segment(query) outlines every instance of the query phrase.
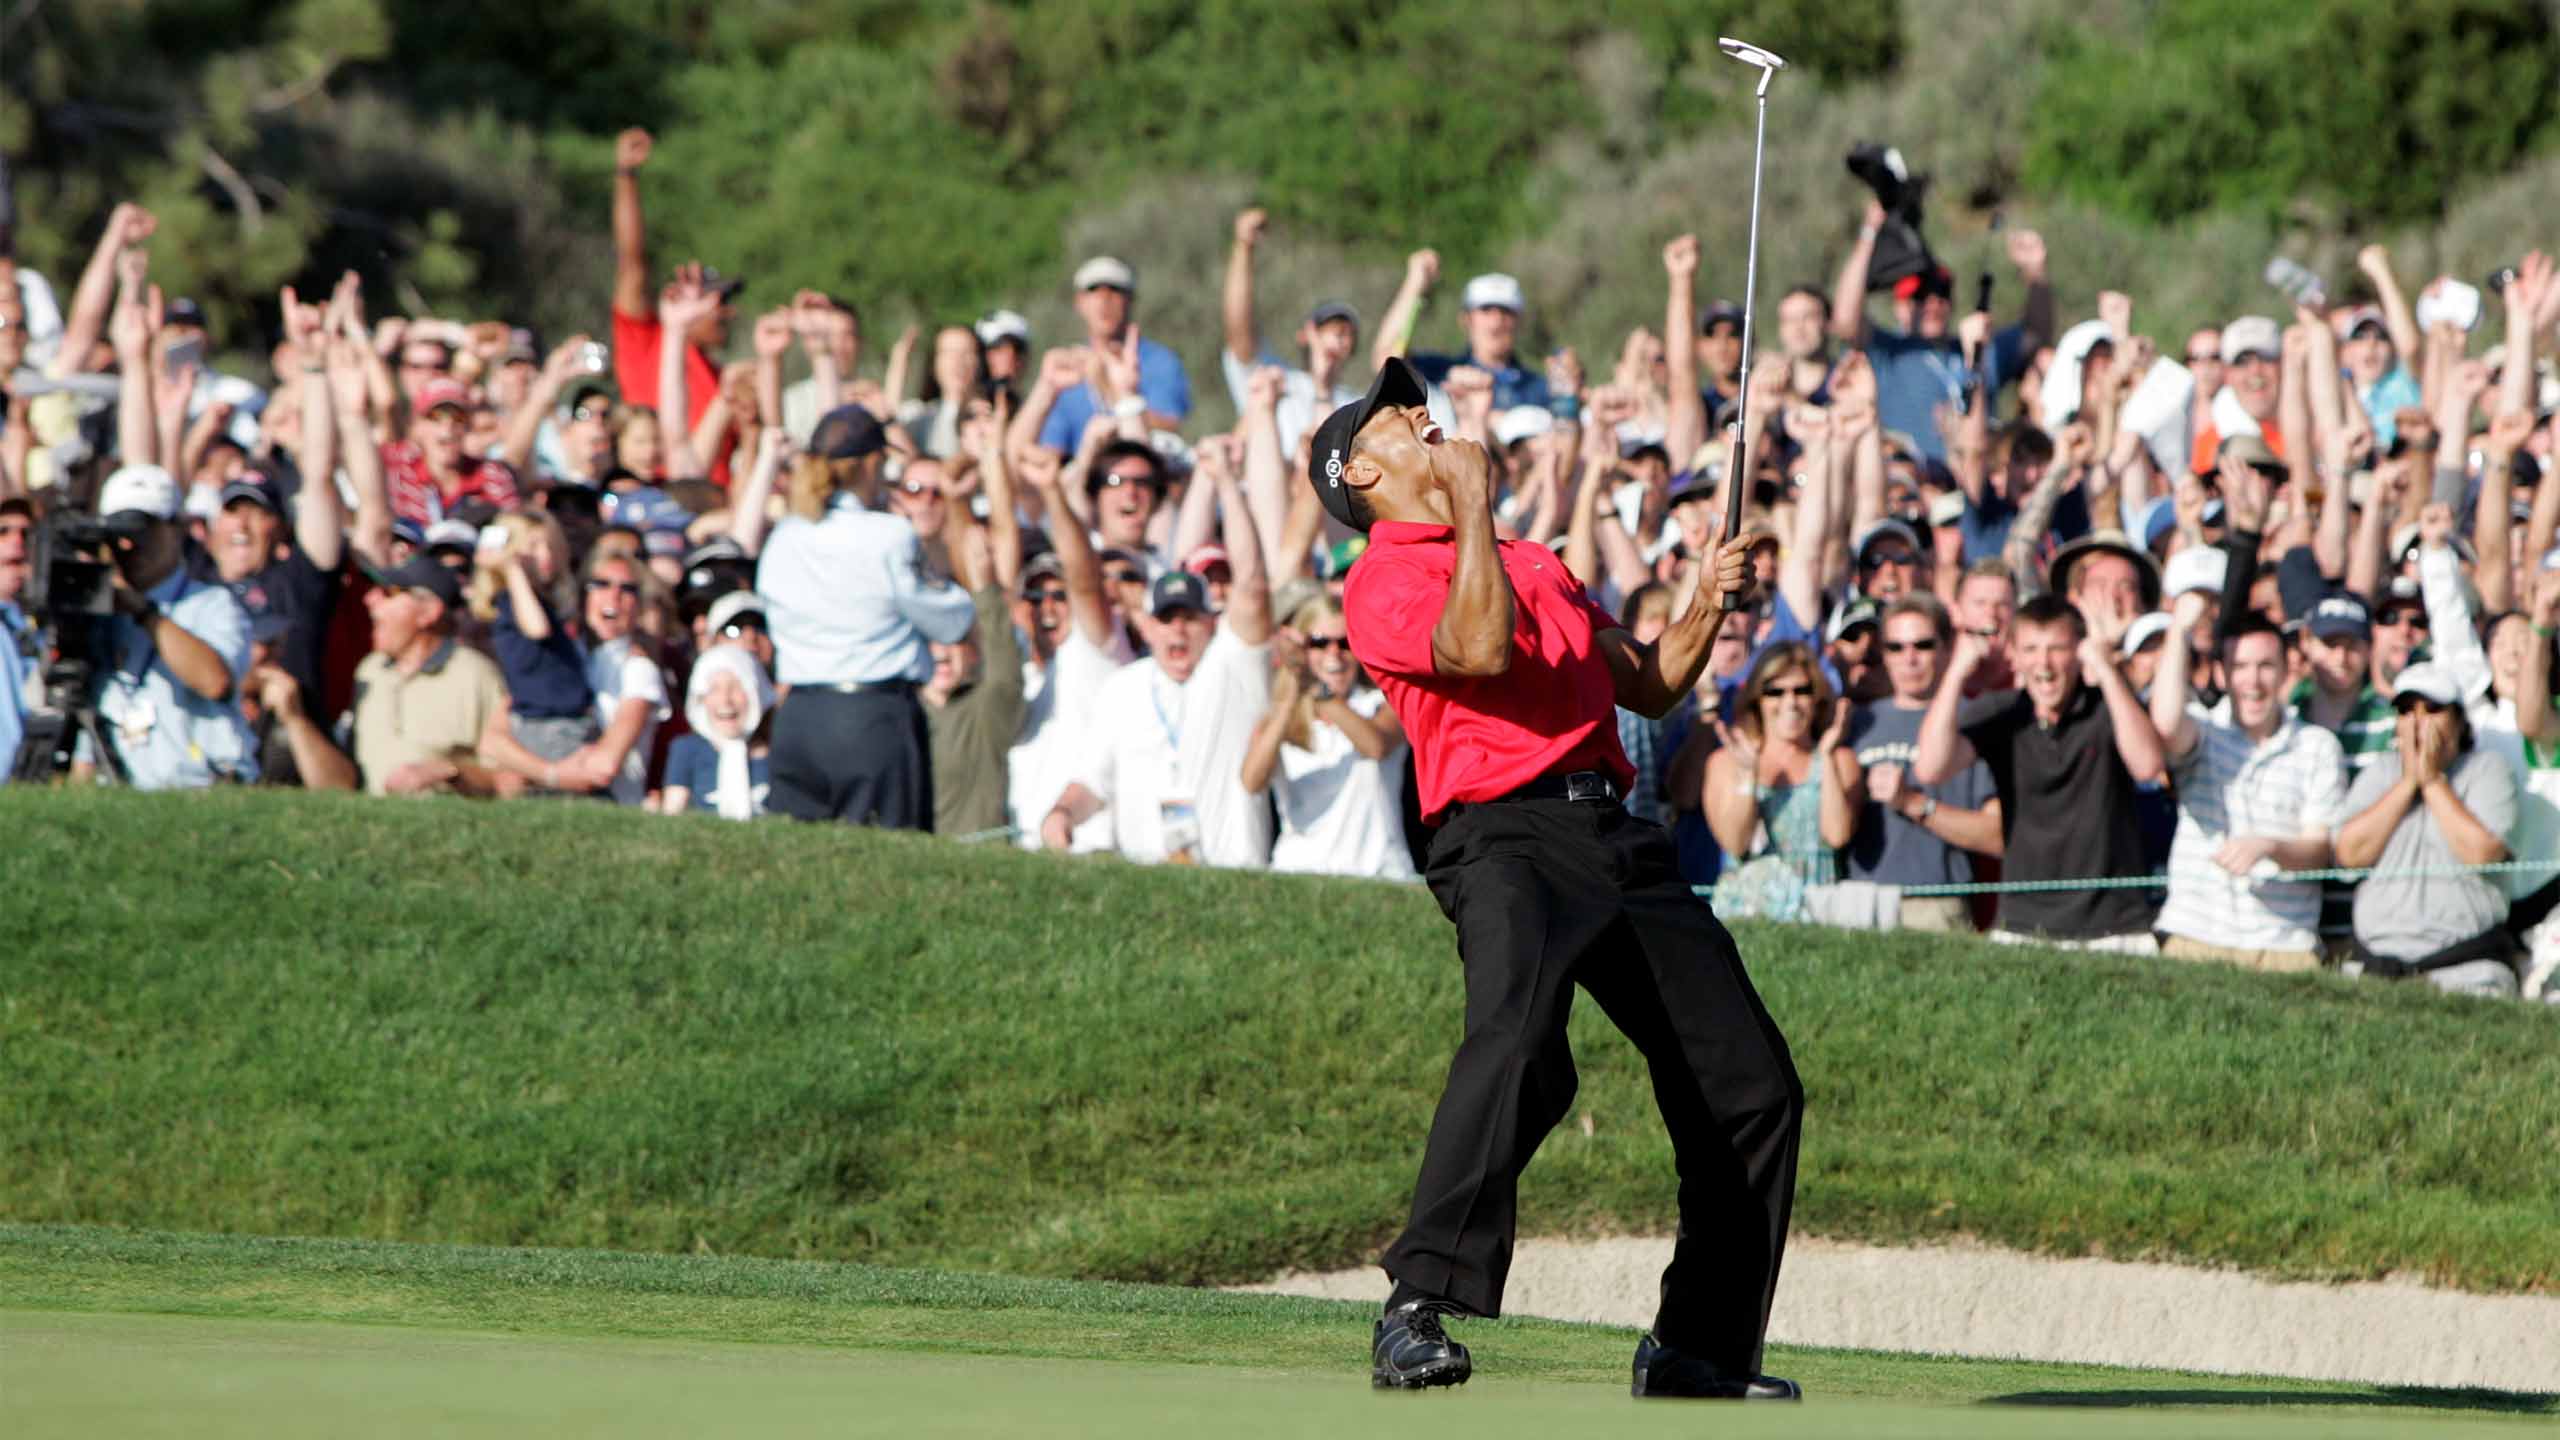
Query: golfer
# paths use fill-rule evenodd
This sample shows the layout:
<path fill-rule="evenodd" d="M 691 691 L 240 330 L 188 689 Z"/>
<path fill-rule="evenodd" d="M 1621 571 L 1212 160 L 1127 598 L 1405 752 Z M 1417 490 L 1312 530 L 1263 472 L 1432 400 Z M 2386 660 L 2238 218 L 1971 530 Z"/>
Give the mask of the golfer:
<path fill-rule="evenodd" d="M 1438 827 L 1428 853 L 1427 882 L 1456 928 L 1466 984 L 1465 1030 L 1430 1131 L 1408 1225 L 1381 1260 L 1394 1286 L 1373 1336 L 1373 1384 L 1393 1388 L 1456 1385 L 1471 1375 L 1469 1352 L 1442 1328 L 1445 1316 L 1498 1316 L 1512 1248 L 1518 1178 L 1546 1133 L 1568 1114 L 1577 1079 L 1565 1032 L 1573 985 L 1581 984 L 1644 1055 L 1676 1154 L 1681 1228 L 1654 1325 L 1634 1354 L 1636 1396 L 1798 1399 L 1796 1384 L 1759 1375 L 1765 1329 L 1790 1217 L 1803 1096 L 1785 1041 L 1750 984 L 1730 935 L 1680 877 L 1666 832 L 1622 808 L 1632 770 L 1617 741 L 1615 705 L 1658 717 L 1692 691 L 1724 613 L 1743 604 L 1749 575 L 1744 547 L 1718 548 L 1692 606 L 1652 645 L 1640 644 L 1592 601 L 1548 548 L 1494 539 L 1488 461 L 1482 446 L 1445 436 L 1429 415 L 1420 377 L 1391 359 L 1362 400 L 1336 410 L 1315 434 L 1309 476 L 1330 514 L 1370 538 L 1343 595 L 1351 647 L 1392 704 L 1414 746 L 1423 815 Z"/>

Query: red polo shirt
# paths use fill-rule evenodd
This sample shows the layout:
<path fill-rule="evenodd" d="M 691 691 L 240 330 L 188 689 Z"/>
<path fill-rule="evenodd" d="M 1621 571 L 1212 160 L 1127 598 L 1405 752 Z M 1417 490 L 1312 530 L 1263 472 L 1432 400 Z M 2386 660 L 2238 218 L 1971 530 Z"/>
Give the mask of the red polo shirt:
<path fill-rule="evenodd" d="M 1619 623 L 1592 601 L 1558 556 L 1543 545 L 1504 540 L 1496 545 L 1516 602 L 1511 664 L 1505 674 L 1486 678 L 1437 674 L 1430 639 L 1446 605 L 1456 558 L 1451 527 L 1379 521 L 1346 583 L 1343 602 L 1352 650 L 1394 708 L 1414 747 L 1423 817 L 1436 824 L 1452 804 L 1492 800 L 1544 775 L 1593 770 L 1610 774 L 1624 791 L 1634 776 L 1617 737 L 1613 675 L 1595 637 Z"/>

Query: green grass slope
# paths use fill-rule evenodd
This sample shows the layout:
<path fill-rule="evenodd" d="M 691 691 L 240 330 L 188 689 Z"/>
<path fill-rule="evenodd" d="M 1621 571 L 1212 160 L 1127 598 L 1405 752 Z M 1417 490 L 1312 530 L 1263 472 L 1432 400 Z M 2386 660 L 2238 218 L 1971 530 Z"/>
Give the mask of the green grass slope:
<path fill-rule="evenodd" d="M 1690 1407 L 1633 1404 L 1623 1396 L 1632 1332 L 1538 1321 L 1466 1321 L 1479 1375 L 1464 1391 L 1374 1398 L 1363 1381 L 1368 1306 L 1193 1290 L 759 1260 L 147 1234 L 0 1225 L 0 1384 L 16 1434 L 316 1434 L 729 1433 L 1113 1435 L 1194 1432 L 1241 1436 L 1334 1435 L 1377 1425 L 1394 1403 L 1483 1437 L 1695 1434 L 1704 1417 Z M 1717 1429 L 1799 1436 L 2044 1435 L 2062 1427 L 2093 1435 L 2291 1435 L 2315 1419 L 2324 1435 L 2438 1434 L 2450 1422 L 2549 1416 L 2556 1397 L 1773 1346 L 1769 1367 L 1804 1383 L 1818 1402 L 1780 1415 L 1716 1413 Z"/>
<path fill-rule="evenodd" d="M 1422 891 L 1370 884 L 1159 871 L 848 831 L 647 819 L 595 809 L 230 793 L 178 798 L 7 790 L 0 807 L 0 1219 L 297 1235 L 760 1254 L 1113 1279 L 1216 1282 L 1367 1259 L 1397 1225 L 1461 1010 L 1449 928 Z M 1752 927 L 1741 945 L 1795 1049 L 1810 1095 L 1797 1222 L 1811 1232 L 1888 1241 L 1966 1233 L 2033 1250 L 2236 1264 L 2292 1277 L 2408 1272 L 2476 1290 L 2548 1290 L 2560 1268 L 2549 1197 L 2560 1192 L 2560 1014 L 2452 1001 L 2418 989 L 1994 950 L 1968 942 Z M 1526 1231 L 1663 1231 L 1675 1218 L 1672 1163 L 1635 1056 L 1589 1005 L 1574 1017 L 1582 1096 L 1527 1177 Z"/>

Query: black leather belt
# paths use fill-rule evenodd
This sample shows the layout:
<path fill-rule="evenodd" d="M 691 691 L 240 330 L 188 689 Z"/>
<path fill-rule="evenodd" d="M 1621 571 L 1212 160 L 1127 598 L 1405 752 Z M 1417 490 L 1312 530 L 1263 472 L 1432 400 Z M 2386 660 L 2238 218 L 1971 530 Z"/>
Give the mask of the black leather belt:
<path fill-rule="evenodd" d="M 1501 803 L 1523 800 L 1564 800 L 1576 803 L 1613 803 L 1622 799 L 1622 794 L 1613 777 L 1598 771 L 1579 771 L 1566 774 L 1541 776 L 1512 791 L 1484 803 Z"/>
<path fill-rule="evenodd" d="M 797 684 L 792 687 L 795 691 L 805 690 L 850 695 L 883 693 L 888 694 L 911 694 L 918 689 L 918 682 L 904 679 L 895 680 Z"/>

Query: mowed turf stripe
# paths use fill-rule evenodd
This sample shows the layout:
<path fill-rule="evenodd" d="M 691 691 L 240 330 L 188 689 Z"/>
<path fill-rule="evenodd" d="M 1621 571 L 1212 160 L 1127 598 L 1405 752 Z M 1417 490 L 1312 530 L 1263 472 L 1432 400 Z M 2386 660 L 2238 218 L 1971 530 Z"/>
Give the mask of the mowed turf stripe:
<path fill-rule="evenodd" d="M 557 1350 L 560 1380 L 522 1385 L 524 1405 L 560 1404 L 593 1388 L 577 1377 L 588 1363 L 662 1372 L 661 1357 L 738 1343 L 768 1347 L 721 1363 L 746 1374 L 798 1369 L 812 1385 L 872 1393 L 872 1377 L 906 1376 L 918 1395 L 906 1418 L 1043 1419 L 1029 1433 L 1086 1434 L 1146 1411 L 1040 1411 L 1042 1396 L 1063 1406 L 1085 1384 L 1025 1364 L 1079 1361 L 1106 1393 L 1196 1395 L 1213 1405 L 1228 1376 L 1294 1378 L 1300 1385 L 1261 1391 L 1280 1412 L 1234 1414 L 1238 1434 L 1292 1434 L 1291 1416 L 1316 1424 L 1364 1395 L 1369 1306 L 1163 1287 L 1053 1281 L 783 1261 L 110 1232 L 0 1225 L 0 1350 L 21 1383 L 80 1396 L 76 1359 L 40 1364 L 41 1344 L 74 1358 L 88 1345 L 149 1344 L 158 1316 L 182 1316 L 207 1327 L 152 1353 L 198 1345 L 289 1356 L 303 1349 L 361 1372 L 375 1352 L 389 1374 L 474 1352 L 472 1336 L 504 1335 L 486 1350 L 538 1371 Z M 2423 1413 L 2434 1419 L 2552 1414 L 2548 1397 L 1780 1347 L 1769 1362 L 1830 1401 L 1961 1408 L 1973 1432 L 1892 1408 L 1854 1411 L 1891 1433 L 2035 1433 L 2032 1427 L 2130 1409 L 2248 1410 L 2367 1417 Z M 1471 1398 L 1569 1392 L 1603 1434 L 1665 1433 L 1619 1418 L 1633 1333 L 1599 1327 L 1511 1320 L 1463 1322 L 1485 1383 L 1468 1387 Z M 163 1400 L 185 1403 L 196 1380 L 172 1373 Z M 572 1342 L 613 1338 L 646 1346 L 589 1351 Z M 475 1404 L 487 1387 L 448 1376 Z M 383 1392 L 390 1404 L 409 1382 L 392 1379 Z M 1159 1385 L 1169 1366 L 1198 1371 Z"/>

